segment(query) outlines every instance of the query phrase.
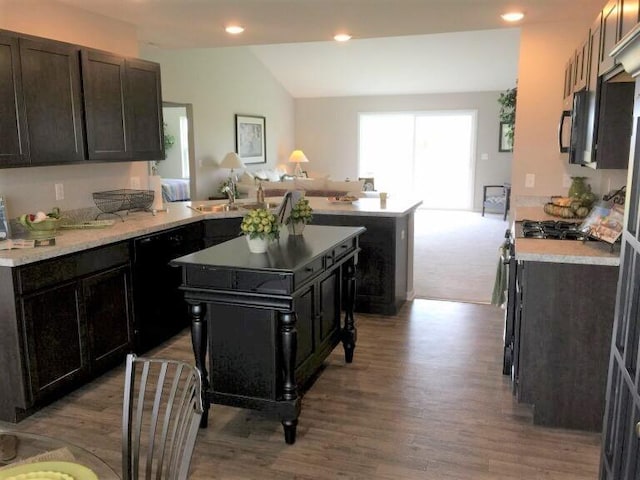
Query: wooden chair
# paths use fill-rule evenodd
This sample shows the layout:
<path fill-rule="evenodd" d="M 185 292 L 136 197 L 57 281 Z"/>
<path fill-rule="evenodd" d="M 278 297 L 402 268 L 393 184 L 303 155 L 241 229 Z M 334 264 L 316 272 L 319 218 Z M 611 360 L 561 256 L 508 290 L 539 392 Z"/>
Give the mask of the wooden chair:
<path fill-rule="evenodd" d="M 487 185 L 483 186 L 482 216 L 485 214 L 485 209 L 498 210 L 503 214 L 503 219 L 506 220 L 508 212 L 510 208 L 510 197 L 511 187 L 510 183 L 505 183 L 501 185 Z"/>
<path fill-rule="evenodd" d="M 177 361 L 141 358 L 129 353 L 126 360 L 126 374 L 123 409 L 122 450 L 123 480 L 151 479 L 160 480 L 182 480 L 187 478 L 197 434 L 203 412 L 202 397 L 202 382 L 200 372 L 195 368 L 185 363 Z"/>

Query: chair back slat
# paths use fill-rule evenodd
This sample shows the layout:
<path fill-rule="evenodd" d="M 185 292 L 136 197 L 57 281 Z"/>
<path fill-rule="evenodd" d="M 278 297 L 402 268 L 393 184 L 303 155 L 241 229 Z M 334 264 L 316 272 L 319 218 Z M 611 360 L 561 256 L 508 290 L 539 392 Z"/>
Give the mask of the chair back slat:
<path fill-rule="evenodd" d="M 183 362 L 169 360 L 149 359 L 128 355 L 127 360 L 125 391 L 123 406 L 123 480 L 183 480 L 187 477 L 202 413 L 202 383 L 200 373 L 197 369 Z"/>

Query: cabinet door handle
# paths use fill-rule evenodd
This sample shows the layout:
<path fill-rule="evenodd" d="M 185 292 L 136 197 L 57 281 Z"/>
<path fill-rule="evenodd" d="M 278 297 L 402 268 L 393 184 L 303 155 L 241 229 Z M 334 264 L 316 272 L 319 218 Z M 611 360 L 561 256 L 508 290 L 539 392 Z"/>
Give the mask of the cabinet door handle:
<path fill-rule="evenodd" d="M 345 244 L 343 245 L 341 245 L 342 250 L 343 249 L 345 249 L 349 248 L 349 245 Z"/>
<path fill-rule="evenodd" d="M 635 429 L 636 435 L 639 439 L 640 437 L 640 422 L 638 422 L 637 424 L 636 422 Z"/>
<path fill-rule="evenodd" d="M 305 271 L 309 272 L 313 272 L 314 270 L 314 268 L 312 267 L 306 267 Z"/>

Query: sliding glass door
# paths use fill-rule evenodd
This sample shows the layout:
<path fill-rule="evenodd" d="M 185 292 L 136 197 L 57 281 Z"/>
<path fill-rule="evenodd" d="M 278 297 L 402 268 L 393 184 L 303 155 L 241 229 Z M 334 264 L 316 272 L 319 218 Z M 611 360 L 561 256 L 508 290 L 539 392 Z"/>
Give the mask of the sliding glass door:
<path fill-rule="evenodd" d="M 470 210 L 472 206 L 476 118 L 476 113 L 472 111 L 439 111 L 412 113 L 369 113 L 359 115 L 359 172 L 362 177 L 374 177 L 377 191 L 386 191 L 393 195 L 408 195 L 422 200 L 424 208 Z"/>

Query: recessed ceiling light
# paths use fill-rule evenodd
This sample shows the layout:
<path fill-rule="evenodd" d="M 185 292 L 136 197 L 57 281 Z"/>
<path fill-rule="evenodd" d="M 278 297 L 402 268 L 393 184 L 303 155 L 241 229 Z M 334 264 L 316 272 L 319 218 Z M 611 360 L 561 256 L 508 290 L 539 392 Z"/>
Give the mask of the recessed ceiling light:
<path fill-rule="evenodd" d="M 338 41 L 339 42 L 345 42 L 351 39 L 352 38 L 351 35 L 350 35 L 346 33 L 339 33 L 334 36 L 334 40 Z"/>
<path fill-rule="evenodd" d="M 520 12 L 508 12 L 501 15 L 502 19 L 508 22 L 516 22 L 524 18 L 524 13 Z"/>
<path fill-rule="evenodd" d="M 245 30 L 243 26 L 237 25 L 230 25 L 225 28 L 226 32 L 230 34 L 235 35 L 242 33 Z"/>

